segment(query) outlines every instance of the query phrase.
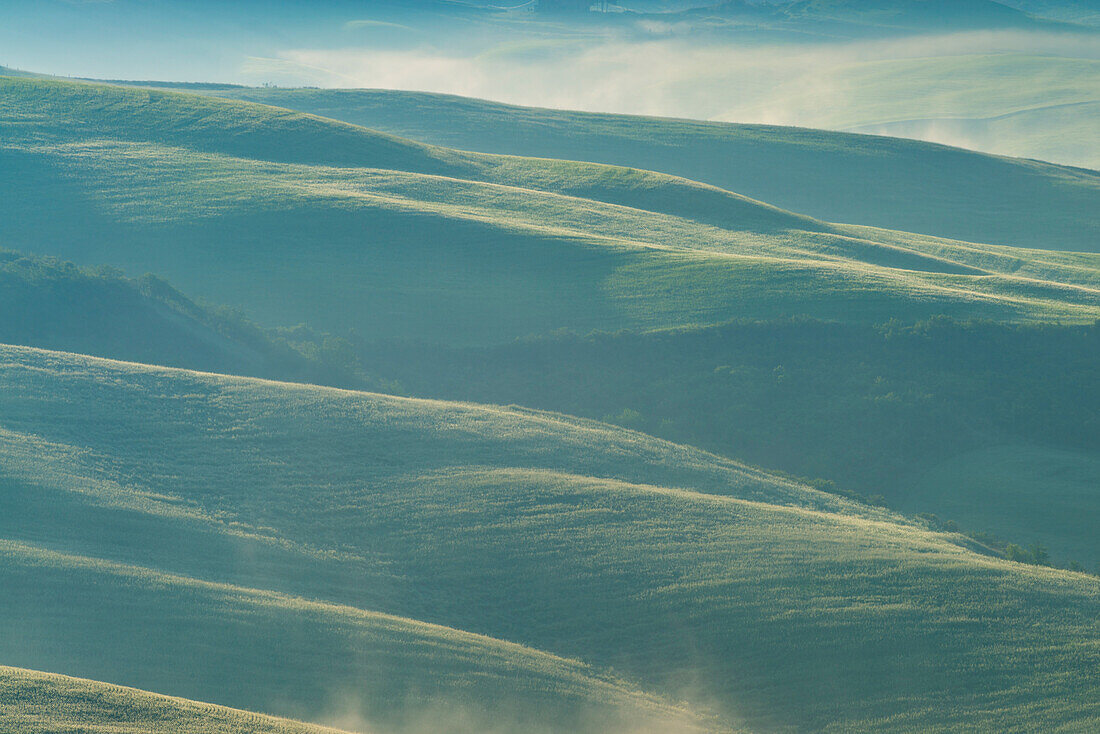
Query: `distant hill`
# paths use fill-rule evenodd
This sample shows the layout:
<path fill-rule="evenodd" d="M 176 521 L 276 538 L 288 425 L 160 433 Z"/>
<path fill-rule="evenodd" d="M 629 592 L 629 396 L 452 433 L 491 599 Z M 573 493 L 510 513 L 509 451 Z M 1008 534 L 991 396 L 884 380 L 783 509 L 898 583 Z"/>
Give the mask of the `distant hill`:
<path fill-rule="evenodd" d="M 1100 247 L 1100 228 L 1093 213 L 1100 204 L 1100 173 L 1028 160 L 1015 160 L 910 140 L 791 128 L 587 113 L 521 107 L 446 95 L 386 90 L 303 90 L 250 88 L 227 91 L 227 96 L 316 114 L 439 145 L 491 153 L 584 160 L 660 171 L 707 183 L 826 220 L 870 225 L 960 239 L 1037 248 L 1095 251 Z M 961 140 L 996 127 L 1031 124 L 1018 116 L 988 123 L 936 121 L 946 135 L 955 124 Z M 925 134 L 931 121 L 922 124 L 880 123 L 874 129 L 904 135 Z M 1051 145 L 1058 145 L 1056 137 L 1064 125 L 1051 126 Z M 1033 118 L 1045 113 L 1034 110 L 1026 114 Z"/>
<path fill-rule="evenodd" d="M 999 148 L 1003 153 L 1023 155 L 1040 144 L 1046 156 L 1054 160 L 1072 160 L 1079 154 L 1080 146 L 1079 142 L 1100 131 L 1100 101 L 1083 101 L 1022 110 L 988 117 L 942 117 L 901 119 L 854 126 L 855 129 L 870 133 L 942 140 L 971 141 L 971 145 L 986 149 Z"/>
<path fill-rule="evenodd" d="M 37 350 L 0 347 L 0 539 L 1 656 L 12 664 L 125 683 L 204 701 L 335 723 L 341 711 L 358 711 L 360 726 L 402 731 L 410 711 L 433 711 L 455 731 L 484 731 L 490 721 L 507 730 L 617 732 L 686 730 L 951 731 L 976 727 L 1088 730 L 1100 722 L 1095 678 L 1100 594 L 1094 577 L 1005 561 L 966 549 L 960 536 L 930 531 L 890 513 L 844 500 L 702 452 L 597 423 L 533 411 L 428 401 L 175 371 Z"/>
<path fill-rule="evenodd" d="M 157 272 L 198 297 L 237 307 L 267 326 L 306 324 L 331 333 L 458 343 L 492 343 L 563 328 L 578 330 L 665 327 L 794 314 L 866 322 L 946 313 L 960 317 L 1086 321 L 1100 314 L 1099 256 L 993 247 L 819 221 L 708 185 L 652 172 L 575 162 L 480 155 L 436 147 L 285 109 L 170 92 L 34 80 L 0 80 L 3 140 L 0 156 L 0 236 L 13 247 L 122 268 L 129 273 Z"/>

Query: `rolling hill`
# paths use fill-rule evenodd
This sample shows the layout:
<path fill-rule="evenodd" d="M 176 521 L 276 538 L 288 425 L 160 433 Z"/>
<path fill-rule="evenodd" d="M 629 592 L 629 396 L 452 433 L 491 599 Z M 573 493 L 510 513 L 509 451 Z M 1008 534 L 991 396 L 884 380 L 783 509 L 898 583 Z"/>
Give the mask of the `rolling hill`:
<path fill-rule="evenodd" d="M 406 395 L 520 405 L 604 420 L 749 462 L 835 485 L 834 491 L 854 492 L 914 515 L 931 513 L 934 527 L 951 522 L 971 533 L 992 534 L 1000 543 L 1045 544 L 1057 565 L 1075 562 L 1100 571 L 1100 543 L 1091 521 L 1100 511 L 1094 456 L 1100 448 L 1100 384 L 1094 375 L 1100 352 L 1100 326 L 1017 326 L 935 319 L 915 324 L 848 325 L 799 319 L 732 323 L 702 328 L 635 333 L 563 334 L 483 348 L 416 346 L 359 347 L 370 373 L 397 379 Z"/>
<path fill-rule="evenodd" d="M 2 542 L 4 586 L 12 592 L 2 604 L 8 635 L 2 645 L 6 660 L 33 660 L 54 670 L 68 670 L 195 696 L 201 695 L 255 710 L 276 710 L 299 717 L 332 722 L 356 731 L 448 731 L 469 734 L 494 728 L 543 732 L 641 730 L 681 727 L 694 732 L 692 716 L 607 676 L 594 676 L 588 666 L 507 643 L 391 615 L 174 575 L 147 569 L 52 551 L 37 545 Z M 30 693 L 18 688 L 10 694 L 17 706 Z M 239 560 L 228 555 L 219 559 L 229 571 Z M 149 530 L 185 531 L 185 524 Z M 256 562 L 279 560 L 261 553 Z M 89 715 L 73 712 L 85 726 Z M 200 544 L 185 550 L 203 552 Z"/>
<path fill-rule="evenodd" d="M 455 343 L 491 343 L 565 327 L 577 330 L 666 327 L 791 314 L 867 322 L 937 314 L 1017 320 L 1088 321 L 1100 314 L 1098 255 L 1033 251 L 957 242 L 883 230 L 825 223 L 707 185 L 652 172 L 575 162 L 480 155 L 430 146 L 313 116 L 254 104 L 169 92 L 39 80 L 0 80 L 3 140 L 0 150 L 0 238 L 22 250 L 54 254 L 82 263 L 108 263 L 132 273 L 157 272 L 195 296 L 236 307 L 267 326 L 307 323 L 328 332 Z"/>
<path fill-rule="evenodd" d="M 0 245 L 0 294 L 0 734 L 796 734 L 1100 731 L 1100 380 L 1100 172 L 874 135 L 525 108 L 437 94 L 63 78 L 0 68 Z M 1053 3 L 980 0 L 737 0 L 660 16 L 566 0 L 510 7 L 460 0 L 258 4 L 121 0 L 10 9 L 0 26 L 9 53 L 61 70 L 96 49 L 118 48 L 82 72 L 173 69 L 182 51 L 194 76 L 247 52 L 249 72 L 336 74 L 381 55 L 403 79 L 506 69 L 512 84 L 592 85 L 658 107 L 670 87 L 763 120 L 816 119 L 823 125 L 1079 155 L 1096 147 L 1094 34 L 1025 13 Z"/>
<path fill-rule="evenodd" d="M 1093 214 L 1100 201 L 1100 175 L 1092 171 L 995 156 L 918 141 L 795 128 L 576 112 L 522 107 L 446 95 L 390 90 L 344 90 L 225 88 L 210 93 L 302 111 L 440 145 L 489 153 L 581 160 L 660 171 L 717 186 L 829 221 L 854 223 L 966 240 L 1044 249 L 1097 251 L 1100 233 Z M 1045 115 L 1071 114 L 1077 117 L 1044 127 L 1051 159 L 1068 160 L 1066 147 L 1089 140 L 1092 122 L 1085 107 L 1065 108 L 1062 99 L 1048 100 L 1046 108 L 1033 104 L 969 104 L 970 110 L 930 121 L 927 113 L 937 105 L 954 108 L 964 93 L 974 101 L 976 86 L 998 95 L 996 84 L 956 84 L 958 95 L 941 92 L 938 101 L 914 100 L 903 113 L 887 107 L 898 96 L 888 90 L 901 79 L 928 79 L 929 94 L 938 76 L 956 74 L 948 66 L 958 60 L 923 61 L 925 68 L 913 74 L 912 61 L 877 66 L 879 81 L 869 72 L 843 86 L 866 90 L 866 99 L 880 105 L 878 114 L 820 121 L 821 126 L 866 126 L 867 131 L 919 136 L 935 124 L 943 135 L 958 133 L 956 140 L 1006 140 L 999 132 L 1016 125 L 1019 140 L 1040 128 Z M 992 81 L 1013 78 L 1011 61 L 989 56 L 977 69 Z M 1056 62 L 1035 60 L 1035 74 Z M 1079 91 L 1063 89 L 1072 101 L 1080 98 Z M 1007 152 L 1027 153 L 1023 146 Z"/>
<path fill-rule="evenodd" d="M 0 637 L 0 653 L 9 664 L 144 686 L 166 693 L 313 720 L 334 717 L 332 699 L 351 700 L 366 720 L 404 727 L 401 712 L 460 703 L 473 719 L 539 722 L 549 730 L 638 731 L 637 716 L 664 732 L 675 726 L 776 731 L 951 731 L 978 726 L 1007 731 L 1089 729 L 1100 721 L 1095 670 L 1100 587 L 1095 577 L 1012 563 L 968 550 L 962 537 L 930 532 L 898 516 L 820 492 L 711 455 L 598 423 L 533 411 L 408 399 L 157 368 L 23 348 L 0 348 L 0 468 L 6 488 L 0 522 L 4 561 L 0 618 L 18 634 Z M 485 702 L 503 700 L 515 708 L 497 711 Z"/>

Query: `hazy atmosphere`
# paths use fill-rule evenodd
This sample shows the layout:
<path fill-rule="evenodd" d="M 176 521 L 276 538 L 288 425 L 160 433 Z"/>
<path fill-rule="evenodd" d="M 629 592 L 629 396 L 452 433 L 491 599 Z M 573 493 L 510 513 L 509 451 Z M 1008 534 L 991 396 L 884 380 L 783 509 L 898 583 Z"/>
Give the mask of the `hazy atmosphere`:
<path fill-rule="evenodd" d="M 168 0 L 0 0 L 0 734 L 797 734 L 801 733 L 1100 732 L 1100 0 L 632 0 L 229 2 Z"/>
<path fill-rule="evenodd" d="M 980 0 L 953 2 L 919 0 L 917 11 L 898 11 L 899 3 L 875 0 L 863 18 L 854 11 L 861 3 L 735 3 L 698 8 L 706 3 L 624 3 L 582 18 L 535 12 L 531 2 L 511 10 L 480 2 L 174 3 L 158 0 L 45 0 L 35 3 L 3 2 L 7 19 L 0 31 L 1 64 L 61 75 L 258 85 L 383 88 L 448 93 L 532 106 L 810 127 L 911 137 L 992 152 L 1094 167 L 1099 165 L 1100 11 L 1082 2 L 1077 13 L 1018 1 L 1012 8 Z"/>

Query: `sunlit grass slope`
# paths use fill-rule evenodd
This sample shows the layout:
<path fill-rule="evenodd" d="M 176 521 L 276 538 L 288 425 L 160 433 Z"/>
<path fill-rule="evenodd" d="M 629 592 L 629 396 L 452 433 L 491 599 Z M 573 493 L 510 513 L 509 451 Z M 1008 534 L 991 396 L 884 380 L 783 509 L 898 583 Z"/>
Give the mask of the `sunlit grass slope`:
<path fill-rule="evenodd" d="M 354 670 L 360 694 L 434 681 L 432 690 L 462 688 L 472 704 L 503 693 L 493 672 L 470 673 L 470 659 L 495 670 L 502 657 L 545 672 L 530 691 L 577 691 L 587 701 L 627 701 L 650 717 L 676 712 L 619 680 L 721 717 L 708 726 L 770 731 L 1086 730 L 1100 723 L 1099 583 L 1092 577 L 1011 563 L 965 550 L 954 536 L 931 534 L 883 511 L 855 505 L 697 451 L 597 423 L 522 410 L 425 401 L 175 371 L 20 348 L 2 349 L 0 409 L 5 590 L 0 615 L 21 634 L 0 638 L 5 661 L 123 683 L 139 678 L 152 690 L 299 717 L 343 672 Z M 438 681 L 436 674 L 435 654 L 458 655 L 455 677 Z M 571 708 L 555 697 L 537 721 L 557 723 Z M 410 653 L 411 618 L 433 623 Z M 399 628 L 391 635 L 365 631 L 370 619 Z M 281 706 L 251 698 L 295 691 Z M 137 630 L 146 647 L 113 645 Z M 324 664 L 337 678 L 305 678 Z"/>
<path fill-rule="evenodd" d="M 87 680 L 8 667 L 0 667 L 0 731 L 4 734 L 161 734 L 168 731 L 180 734 L 337 734 L 336 730 L 269 717 Z"/>
<path fill-rule="evenodd" d="M 210 93 L 308 112 L 435 144 L 490 153 L 583 160 L 661 171 L 718 186 L 830 221 L 856 223 L 967 240 L 1041 248 L 1095 251 L 1100 248 L 1100 232 L 1094 214 L 1100 200 L 1100 174 L 1031 160 L 1010 159 L 918 141 L 795 128 L 587 113 L 521 107 L 447 95 L 389 90 L 332 90 L 231 88 Z M 883 110 L 875 117 L 820 120 L 820 126 L 873 126 L 866 129 L 919 138 L 938 128 L 941 140 L 966 145 L 995 135 L 1009 153 L 1024 155 L 1028 148 L 1004 141 L 1029 137 L 1042 140 L 1056 160 L 1072 160 L 1068 150 L 1089 140 L 1087 108 L 1027 104 L 997 105 L 991 83 L 984 84 L 985 105 L 971 83 L 955 83 L 934 102 L 915 102 L 900 114 L 888 105 L 889 100 L 901 101 L 897 89 L 909 90 L 913 63 L 879 66 L 879 79 L 865 94 L 868 103 L 877 102 Z M 1002 60 L 999 78 L 992 58 L 981 60 L 989 79 L 1011 83 L 1010 62 Z M 943 68 L 932 67 L 914 75 L 931 85 Z M 862 94 L 870 80 L 862 78 L 849 86 Z M 948 119 L 936 122 L 928 117 L 938 107 Z M 1019 85 L 1015 93 L 1048 85 Z M 1050 124 L 1054 115 L 1077 115 Z"/>
<path fill-rule="evenodd" d="M 189 293 L 245 309 L 247 314 L 270 324 L 308 323 L 331 332 L 352 329 L 365 336 L 485 343 L 566 327 L 580 330 L 670 326 L 796 313 L 861 322 L 941 313 L 1018 320 L 1088 320 L 1100 313 L 1100 255 L 1037 252 L 960 243 L 882 230 L 828 225 L 712 187 L 656 173 L 579 163 L 464 154 L 391 138 L 356 127 L 258 105 L 163 92 L 11 78 L 0 83 L 5 135 L 0 152 L 0 233 L 15 247 L 165 276 Z"/>

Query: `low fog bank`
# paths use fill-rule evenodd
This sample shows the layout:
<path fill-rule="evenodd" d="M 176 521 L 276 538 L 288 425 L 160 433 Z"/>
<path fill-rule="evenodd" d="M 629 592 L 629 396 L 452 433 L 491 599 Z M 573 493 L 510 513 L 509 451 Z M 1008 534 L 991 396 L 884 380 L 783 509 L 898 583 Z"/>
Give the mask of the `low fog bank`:
<path fill-rule="evenodd" d="M 703 734 L 709 732 L 733 734 L 740 726 L 730 723 L 730 718 L 710 715 L 697 716 L 686 709 L 659 715 L 632 708 L 580 705 L 573 712 L 530 710 L 519 703 L 505 700 L 482 702 L 458 695 L 444 698 L 412 694 L 395 706 L 389 700 L 384 714 L 371 713 L 376 706 L 365 701 L 363 691 L 349 690 L 332 695 L 325 712 L 318 715 L 301 715 L 322 725 L 356 734 L 516 734 L 560 734 L 567 731 L 577 734 Z"/>

